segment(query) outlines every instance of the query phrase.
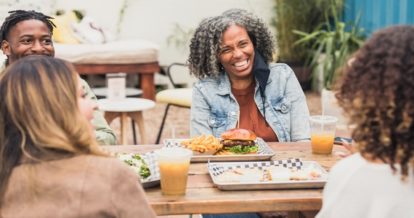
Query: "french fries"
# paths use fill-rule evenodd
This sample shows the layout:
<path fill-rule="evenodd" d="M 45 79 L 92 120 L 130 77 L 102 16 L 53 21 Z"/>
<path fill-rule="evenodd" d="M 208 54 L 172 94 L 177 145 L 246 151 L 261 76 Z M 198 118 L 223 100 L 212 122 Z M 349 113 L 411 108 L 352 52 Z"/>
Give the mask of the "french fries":
<path fill-rule="evenodd" d="M 222 144 L 220 144 L 220 140 L 212 135 L 200 135 L 202 136 L 195 137 L 189 140 L 182 141 L 181 144 L 190 149 L 201 153 L 206 153 L 213 154 L 222 148 Z"/>

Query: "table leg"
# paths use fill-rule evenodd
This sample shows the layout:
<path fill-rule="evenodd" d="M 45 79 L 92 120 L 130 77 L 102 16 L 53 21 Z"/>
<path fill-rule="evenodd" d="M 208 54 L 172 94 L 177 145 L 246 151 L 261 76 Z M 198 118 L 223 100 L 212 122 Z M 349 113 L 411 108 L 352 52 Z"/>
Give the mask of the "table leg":
<path fill-rule="evenodd" d="M 315 217 L 318 212 L 319 211 L 289 211 L 287 215 L 288 218 L 311 218 Z"/>
<path fill-rule="evenodd" d="M 139 142 L 142 144 L 147 144 L 147 140 L 146 133 L 144 125 L 144 121 L 142 111 L 139 111 L 135 112 L 131 112 L 127 114 L 137 123 L 139 129 L 140 137 L 141 141 Z"/>
<path fill-rule="evenodd" d="M 127 113 L 123 112 L 121 112 L 121 117 L 120 121 L 121 125 L 121 144 L 124 145 L 128 144 L 127 139 L 127 132 L 126 134 L 127 126 Z"/>
<path fill-rule="evenodd" d="M 301 213 L 298 211 L 289 211 L 287 215 L 288 218 L 302 218 Z"/>
<path fill-rule="evenodd" d="M 118 112 L 105 112 L 104 115 L 104 117 L 106 121 L 108 124 L 109 125 L 116 117 L 120 116 L 120 113 Z"/>
<path fill-rule="evenodd" d="M 145 73 L 143 74 L 139 74 L 139 80 L 140 86 L 143 91 L 143 93 L 142 97 L 147 99 L 154 100 L 155 100 L 155 88 L 154 77 L 154 73 Z"/>

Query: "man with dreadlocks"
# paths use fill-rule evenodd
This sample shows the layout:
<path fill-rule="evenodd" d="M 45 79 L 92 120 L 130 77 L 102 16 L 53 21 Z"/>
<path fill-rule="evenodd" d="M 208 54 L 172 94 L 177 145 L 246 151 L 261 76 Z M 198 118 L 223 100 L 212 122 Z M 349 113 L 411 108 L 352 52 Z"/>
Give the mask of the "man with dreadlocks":
<path fill-rule="evenodd" d="M 52 38 L 53 29 L 55 26 L 51 20 L 53 18 L 36 11 L 15 10 L 9 12 L 10 14 L 3 23 L 0 30 L 0 38 L 1 48 L 3 52 L 7 57 L 5 64 L 6 66 L 14 62 L 23 57 L 31 55 L 44 55 L 53 57 L 55 53 Z M 116 144 L 116 138 L 114 133 L 105 120 L 101 111 L 94 111 L 94 118 L 92 122 L 95 128 L 95 133 L 97 141 L 101 144 Z M 96 97 L 91 90 L 87 83 L 81 79 L 86 97 L 96 100 Z"/>

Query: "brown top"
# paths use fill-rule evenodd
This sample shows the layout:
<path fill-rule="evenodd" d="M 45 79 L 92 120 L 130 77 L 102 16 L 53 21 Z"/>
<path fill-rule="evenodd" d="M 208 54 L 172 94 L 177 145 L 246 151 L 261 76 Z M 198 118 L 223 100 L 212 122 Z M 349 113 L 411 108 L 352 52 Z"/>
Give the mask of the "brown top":
<path fill-rule="evenodd" d="M 80 155 L 70 158 L 36 164 L 23 164 L 18 166 L 13 169 L 8 185 L 1 213 L 2 217 L 155 217 L 154 213 L 147 202 L 144 191 L 139 183 L 139 179 L 137 175 L 122 162 L 114 158 L 102 157 L 90 155 Z"/>
<path fill-rule="evenodd" d="M 253 82 L 245 89 L 236 89 L 232 88 L 232 92 L 236 99 L 239 105 L 240 109 L 239 128 L 247 129 L 253 131 L 257 136 L 262 138 L 268 142 L 274 142 L 278 141 L 276 134 L 274 133 L 272 129 L 267 123 L 260 112 L 254 100 L 255 82 Z"/>

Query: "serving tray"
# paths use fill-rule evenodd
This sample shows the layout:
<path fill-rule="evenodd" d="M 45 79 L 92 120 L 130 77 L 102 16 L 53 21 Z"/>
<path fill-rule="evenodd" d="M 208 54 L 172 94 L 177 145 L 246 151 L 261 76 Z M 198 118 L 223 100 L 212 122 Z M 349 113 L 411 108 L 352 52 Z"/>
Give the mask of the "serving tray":
<path fill-rule="evenodd" d="M 299 159 L 290 159 L 286 160 L 271 161 L 257 162 L 220 162 L 208 163 L 208 167 L 209 173 L 216 187 L 222 190 L 250 190 L 273 189 L 286 189 L 309 188 L 323 188 L 327 180 L 328 173 L 322 166 L 315 161 L 302 161 Z M 240 169 L 253 169 L 262 170 L 272 166 L 281 167 L 298 170 L 313 170 L 321 173 L 319 178 L 310 178 L 307 180 L 296 180 L 282 179 L 280 180 L 276 179 L 272 181 L 258 181 L 244 180 L 236 182 L 229 179 L 229 181 L 225 181 L 224 177 L 219 178 L 223 173 L 229 170 Z"/>
<path fill-rule="evenodd" d="M 144 188 L 148 188 L 152 187 L 157 186 L 160 184 L 160 176 L 159 169 L 155 154 L 153 151 L 142 154 L 139 154 L 142 159 L 144 160 L 147 165 L 149 169 L 151 174 L 149 177 L 145 178 L 141 178 L 141 183 Z M 134 155 L 134 153 L 122 153 L 123 156 L 128 155 L 126 156 L 131 155 L 131 159 L 132 159 L 132 155 Z"/>
<path fill-rule="evenodd" d="M 191 159 L 191 163 L 192 162 L 225 161 L 249 161 L 268 160 L 272 158 L 275 154 L 274 152 L 267 144 L 262 138 L 257 138 L 256 141 L 258 145 L 258 152 L 255 154 L 228 155 L 206 155 L 194 153 L 194 154 Z M 183 141 L 189 139 L 165 139 L 164 142 L 164 146 L 169 147 L 185 147 L 180 143 Z"/>

